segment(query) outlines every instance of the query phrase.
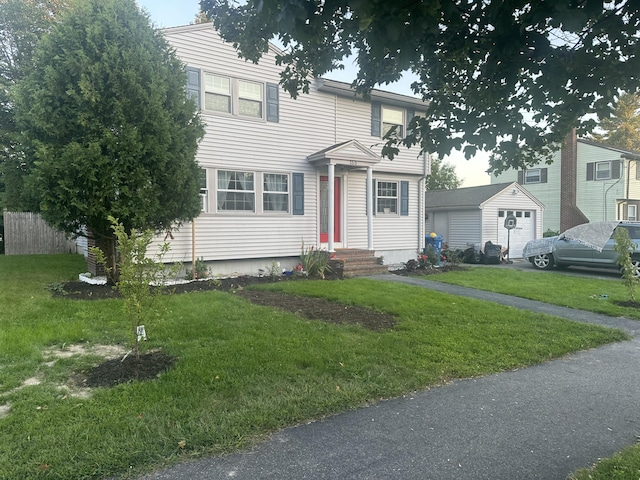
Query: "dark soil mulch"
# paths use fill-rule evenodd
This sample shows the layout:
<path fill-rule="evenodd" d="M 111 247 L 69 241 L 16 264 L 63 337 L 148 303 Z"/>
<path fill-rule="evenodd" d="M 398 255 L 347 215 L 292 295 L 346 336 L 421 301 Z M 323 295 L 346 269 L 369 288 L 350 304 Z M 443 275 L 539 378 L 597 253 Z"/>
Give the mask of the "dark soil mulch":
<path fill-rule="evenodd" d="M 119 358 L 106 361 L 91 370 L 84 381 L 84 386 L 91 387 L 109 387 L 135 380 L 141 381 L 155 378 L 163 372 L 172 368 L 176 361 L 175 357 L 165 354 L 160 351 L 155 351 L 140 355 L 139 359 L 132 354 L 123 359 Z"/>
<path fill-rule="evenodd" d="M 242 276 L 212 281 L 197 281 L 169 287 L 168 291 L 175 294 L 216 290 L 236 293 L 253 303 L 277 308 L 295 313 L 306 319 L 318 320 L 336 324 L 355 324 L 374 331 L 380 331 L 393 328 L 396 323 L 395 317 L 389 314 L 357 306 L 337 303 L 326 299 L 295 296 L 280 292 L 271 292 L 248 290 L 244 288 L 253 284 L 302 280 L 306 277 L 280 277 L 276 279 L 265 277 Z M 142 381 L 155 378 L 161 373 L 173 367 L 177 359 L 158 351 L 142 354 L 138 360 L 132 354 L 122 359 L 109 360 L 94 368 L 82 382 L 86 386 L 93 387 L 104 386 L 108 387 L 134 380 Z M 52 289 L 52 296 L 81 300 L 93 300 L 115 298 L 119 297 L 119 293 L 112 287 L 104 285 L 95 285 L 84 282 L 77 281 L 65 283 L 61 288 Z M 468 267 L 454 265 L 447 265 L 439 268 L 395 271 L 397 275 L 432 275 L 454 270 L 463 270 Z M 338 289 L 340 280 L 335 280 Z"/>

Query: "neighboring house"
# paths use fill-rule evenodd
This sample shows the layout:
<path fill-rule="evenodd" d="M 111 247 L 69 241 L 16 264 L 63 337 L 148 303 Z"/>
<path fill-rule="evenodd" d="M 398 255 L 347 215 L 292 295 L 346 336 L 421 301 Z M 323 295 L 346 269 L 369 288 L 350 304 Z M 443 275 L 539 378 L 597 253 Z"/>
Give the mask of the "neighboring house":
<path fill-rule="evenodd" d="M 207 129 L 199 148 L 196 159 L 202 168 L 202 213 L 193 223 L 172 232 L 170 261 L 190 262 L 193 256 L 204 259 L 216 274 L 235 273 L 255 274 L 273 261 L 282 261 L 282 268 L 290 268 L 297 263 L 303 246 L 334 251 L 341 249 L 367 249 L 384 258 L 385 263 L 396 264 L 414 258 L 424 244 L 424 200 L 425 178 L 429 171 L 428 159 L 417 150 L 404 150 L 392 161 L 380 157 L 384 134 L 394 126 L 400 135 L 404 133 L 411 118 L 424 111 L 424 102 L 412 97 L 375 90 L 368 101 L 357 97 L 348 84 L 324 79 L 313 79 L 309 93 L 293 99 L 277 85 L 281 68 L 275 64 L 276 48 L 271 45 L 258 65 L 242 60 L 231 45 L 223 42 L 210 23 L 163 29 L 165 37 L 186 65 L 188 77 L 187 92 L 198 104 Z"/>
<path fill-rule="evenodd" d="M 445 243 L 452 249 L 466 249 L 470 247 L 484 248 L 484 244 L 489 241 L 509 248 L 509 258 L 520 258 L 526 242 L 533 239 L 542 238 L 542 229 L 544 205 L 517 182 L 505 183 L 448 190 L 434 190 L 426 193 L 426 224 L 427 232 L 434 232 L 442 236 Z M 515 228 L 508 230 L 505 226 L 505 221 L 510 214 L 515 218 Z"/>
<path fill-rule="evenodd" d="M 492 178 L 492 183 L 502 183 L 506 181 L 517 181 L 545 204 L 544 230 L 562 231 L 582 223 L 607 220 L 638 220 L 640 201 L 640 170 L 638 166 L 640 154 L 577 138 L 574 130 L 565 140 L 561 148 L 555 155 L 551 164 L 541 164 L 537 167 L 518 171 L 512 169 Z"/>

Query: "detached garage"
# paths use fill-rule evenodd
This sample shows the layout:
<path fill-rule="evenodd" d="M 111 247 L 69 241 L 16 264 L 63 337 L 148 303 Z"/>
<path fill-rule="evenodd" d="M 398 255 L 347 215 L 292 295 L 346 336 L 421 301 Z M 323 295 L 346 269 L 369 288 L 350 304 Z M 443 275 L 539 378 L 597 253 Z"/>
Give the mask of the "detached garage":
<path fill-rule="evenodd" d="M 435 232 L 443 237 L 443 241 L 452 249 L 465 249 L 478 244 L 482 246 L 488 241 L 506 247 L 509 240 L 511 258 L 521 258 L 524 245 L 530 240 L 542 238 L 543 213 L 544 205 L 516 182 L 448 190 L 426 191 L 425 201 L 426 209 L 426 233 Z M 516 226 L 509 231 L 505 227 L 505 221 L 508 217 L 516 220 L 510 224 Z"/>

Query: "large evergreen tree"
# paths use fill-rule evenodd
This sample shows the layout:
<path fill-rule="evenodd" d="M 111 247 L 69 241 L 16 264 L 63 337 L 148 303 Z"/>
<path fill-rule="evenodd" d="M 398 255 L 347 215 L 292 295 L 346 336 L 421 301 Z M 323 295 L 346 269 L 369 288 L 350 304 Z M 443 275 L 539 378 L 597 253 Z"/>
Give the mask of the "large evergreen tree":
<path fill-rule="evenodd" d="M 463 149 L 468 159 L 479 149 L 491 151 L 490 166 L 495 173 L 510 167 L 527 167 L 549 157 L 572 128 L 577 127 L 583 133 L 594 127 L 596 122 L 584 115 L 605 111 L 619 89 L 635 93 L 639 89 L 640 55 L 640 3 L 636 0 L 450 0 L 428 1 L 346 0 L 201 0 L 201 8 L 211 17 L 224 38 L 233 43 L 246 58 L 256 62 L 267 49 L 267 42 L 275 37 L 285 48 L 276 60 L 282 65 L 281 85 L 293 95 L 308 90 L 310 79 L 337 68 L 346 56 L 356 53 L 358 72 L 353 84 L 360 93 L 396 80 L 408 69 L 418 77 L 412 90 L 428 103 L 426 115 L 415 121 L 403 142 L 407 145 L 419 144 L 424 151 L 444 157 L 454 149 Z M 393 137 L 383 151 L 391 158 L 396 150 Z"/>
<path fill-rule="evenodd" d="M 594 140 L 605 144 L 623 149 L 640 152 L 640 96 L 637 94 L 622 93 L 618 99 L 613 109 L 611 116 L 602 119 L 598 127 L 604 132 L 600 134 L 593 135 Z"/>
<path fill-rule="evenodd" d="M 32 69 L 33 54 L 39 39 L 47 33 L 60 14 L 72 0 L 0 0 L 0 211 L 5 207 L 15 210 L 33 210 L 38 208 L 38 202 L 31 188 L 24 185 L 25 175 L 29 166 L 28 159 L 32 153 L 25 149 L 26 145 L 19 142 L 14 116 L 13 104 L 9 95 L 10 89 Z"/>
<path fill-rule="evenodd" d="M 199 215 L 201 205 L 199 194 L 199 172 L 195 157 L 198 142 L 205 133 L 194 103 L 185 97 L 186 74 L 183 66 L 159 32 L 153 29 L 147 16 L 140 11 L 133 0 L 80 0 L 62 15 L 59 22 L 39 43 L 34 58 L 34 68 L 17 86 L 14 97 L 17 119 L 24 134 L 23 140 L 33 146 L 36 159 L 33 170 L 33 184 L 38 191 L 42 216 L 52 225 L 70 233 L 80 233 L 87 227 L 109 259 L 114 252 L 115 239 L 107 216 L 112 215 L 124 225 L 127 232 L 137 229 L 163 230 Z"/>

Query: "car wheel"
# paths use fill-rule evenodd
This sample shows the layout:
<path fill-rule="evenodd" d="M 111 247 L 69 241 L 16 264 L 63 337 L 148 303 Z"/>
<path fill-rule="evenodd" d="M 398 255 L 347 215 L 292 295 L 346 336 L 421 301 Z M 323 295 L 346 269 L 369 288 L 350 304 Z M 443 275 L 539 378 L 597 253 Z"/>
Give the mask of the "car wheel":
<path fill-rule="evenodd" d="M 540 254 L 534 256 L 531 261 L 532 265 L 537 268 L 542 270 L 546 270 L 552 268 L 554 263 L 552 254 Z M 639 265 L 640 268 L 640 262 Z"/>

